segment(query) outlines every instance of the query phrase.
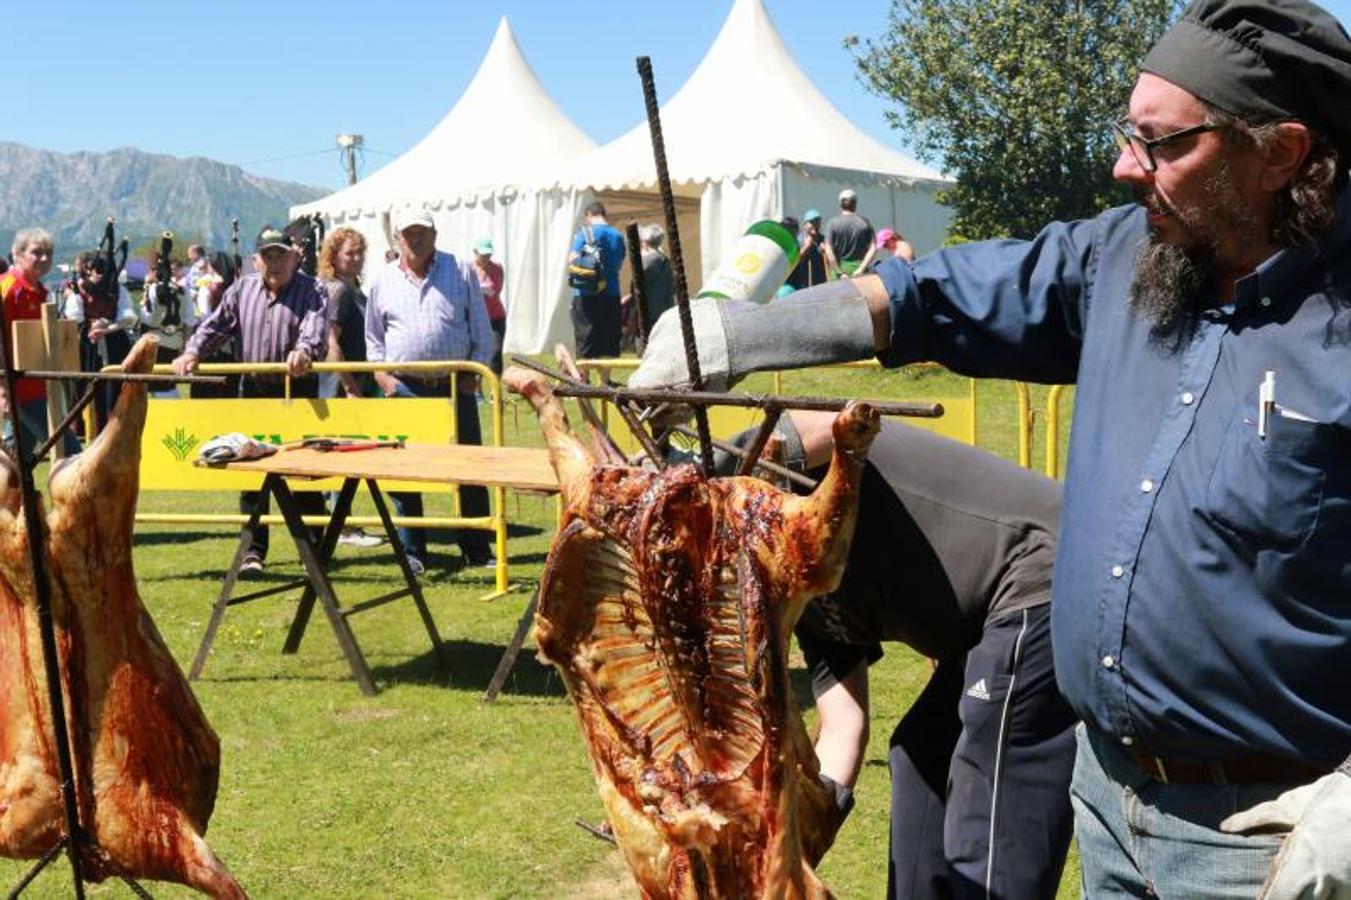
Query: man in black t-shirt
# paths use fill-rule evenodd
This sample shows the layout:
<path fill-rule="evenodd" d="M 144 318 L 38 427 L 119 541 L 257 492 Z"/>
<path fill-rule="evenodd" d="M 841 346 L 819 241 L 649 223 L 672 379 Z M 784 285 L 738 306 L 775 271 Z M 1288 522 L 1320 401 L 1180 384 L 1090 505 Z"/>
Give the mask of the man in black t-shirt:
<path fill-rule="evenodd" d="M 858 197 L 853 189 L 844 189 L 839 196 L 840 213 L 826 223 L 824 247 L 832 276 L 839 278 L 855 275 L 873 245 L 875 235 L 873 227 L 868 219 L 857 213 Z"/>
<path fill-rule="evenodd" d="M 1074 758 L 1073 713 L 1058 695 L 1052 665 L 1049 624 L 1050 589 L 1060 506 L 1058 483 L 972 447 L 888 419 L 873 443 L 862 480 L 855 536 L 839 590 L 810 602 L 794 630 L 810 671 L 821 724 L 816 750 L 823 774 L 835 790 L 841 818 L 847 814 L 869 737 L 868 666 L 882 657 L 882 642 L 903 642 L 935 661 L 932 677 L 891 735 L 889 757 L 892 785 L 888 896 L 898 898 L 1006 897 L 1032 900 L 1055 897 L 1072 831 L 1069 785 Z M 814 470 L 829 461 L 833 414 L 798 412 L 780 426 L 788 464 Z"/>

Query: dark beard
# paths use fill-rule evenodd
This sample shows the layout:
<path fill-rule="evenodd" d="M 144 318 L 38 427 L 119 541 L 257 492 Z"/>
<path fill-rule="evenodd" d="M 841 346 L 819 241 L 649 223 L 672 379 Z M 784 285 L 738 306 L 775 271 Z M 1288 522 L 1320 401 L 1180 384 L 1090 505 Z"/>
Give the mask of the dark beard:
<path fill-rule="evenodd" d="M 1203 184 L 1199 203 L 1184 209 L 1167 209 L 1189 234 L 1188 242 L 1180 245 L 1160 243 L 1152 233 L 1137 255 L 1134 279 L 1129 292 L 1129 308 L 1150 323 L 1155 338 L 1180 340 L 1189 331 L 1199 307 L 1198 300 L 1204 290 L 1215 281 L 1217 267 L 1217 247 L 1221 236 L 1240 235 L 1254 231 L 1255 215 L 1239 193 L 1226 160 L 1220 159 L 1214 173 Z M 1163 205 L 1155 198 L 1150 198 L 1156 207 Z"/>
<path fill-rule="evenodd" d="M 1140 247 L 1137 255 L 1134 279 L 1129 290 L 1129 308 L 1151 324 L 1151 332 L 1157 338 L 1177 337 L 1187 330 L 1197 309 L 1196 298 L 1206 285 L 1213 282 L 1215 271 L 1215 255 L 1213 246 L 1188 247 L 1161 243 L 1152 238 Z"/>

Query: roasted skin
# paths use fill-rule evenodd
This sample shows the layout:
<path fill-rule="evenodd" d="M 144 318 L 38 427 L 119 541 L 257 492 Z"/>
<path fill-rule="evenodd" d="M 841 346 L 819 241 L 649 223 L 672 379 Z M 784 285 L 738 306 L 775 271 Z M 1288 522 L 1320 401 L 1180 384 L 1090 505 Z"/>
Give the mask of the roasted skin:
<path fill-rule="evenodd" d="M 147 401 L 145 385 L 124 384 L 109 424 L 89 448 L 60 467 L 50 478 L 46 534 L 53 612 L 72 750 L 77 763 L 76 792 L 82 825 L 94 841 L 82 858 L 83 872 L 91 881 L 120 876 L 181 882 L 221 899 L 247 896 L 202 838 L 214 805 L 219 773 L 219 742 L 139 597 L 132 565 L 132 529 L 137 497 L 140 446 Z M 0 472 L 0 855 L 24 860 L 42 855 L 66 835 L 53 726 L 39 636 L 28 545 L 16 470 L 6 456 Z M 143 337 L 123 363 L 127 371 L 149 371 L 155 359 L 156 340 Z"/>
<path fill-rule="evenodd" d="M 790 690 L 786 659 L 792 627 L 809 599 L 838 586 L 852 533 L 863 460 L 879 425 L 876 413 L 854 403 L 834 423 L 836 451 L 827 475 L 813 494 L 799 498 L 752 478 L 706 478 L 692 465 L 675 466 L 660 473 L 623 465 L 597 465 L 570 429 L 561 404 L 539 374 L 512 369 L 505 382 L 533 404 L 540 419 L 565 502 L 564 521 L 546 564 L 535 631 L 542 656 L 557 667 L 574 702 L 610 822 L 644 898 L 821 898 L 831 896 L 812 868 L 834 839 L 829 797 L 819 783 L 817 761 Z"/>

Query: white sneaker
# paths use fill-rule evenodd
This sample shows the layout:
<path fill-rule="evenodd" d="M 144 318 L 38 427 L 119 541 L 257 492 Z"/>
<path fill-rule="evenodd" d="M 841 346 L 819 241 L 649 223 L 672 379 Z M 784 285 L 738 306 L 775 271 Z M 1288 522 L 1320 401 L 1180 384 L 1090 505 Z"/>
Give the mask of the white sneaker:
<path fill-rule="evenodd" d="M 426 571 L 426 567 L 422 559 L 416 556 L 408 555 L 407 560 L 410 571 L 414 577 L 422 577 Z"/>
<path fill-rule="evenodd" d="M 384 544 L 384 539 L 376 535 L 366 533 L 360 528 L 350 528 L 342 531 L 338 539 L 340 545 L 364 548 L 376 547 Z"/>

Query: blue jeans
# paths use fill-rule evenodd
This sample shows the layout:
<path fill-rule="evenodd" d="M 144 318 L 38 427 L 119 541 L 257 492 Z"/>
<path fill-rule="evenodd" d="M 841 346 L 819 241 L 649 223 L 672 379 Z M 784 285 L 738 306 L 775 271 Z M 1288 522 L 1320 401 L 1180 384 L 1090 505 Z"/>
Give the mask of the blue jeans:
<path fill-rule="evenodd" d="M 459 390 L 456 402 L 456 415 L 458 444 L 482 444 L 476 397 L 471 391 Z M 487 489 L 480 485 L 461 485 L 460 489 L 461 511 L 465 517 L 486 517 L 491 509 Z M 475 560 L 490 554 L 489 533 L 478 529 L 461 529 L 457 534 L 457 542 L 466 559 Z M 407 383 L 401 380 L 393 397 L 448 397 L 451 389 L 447 378 L 433 386 L 424 386 L 415 382 Z M 400 527 L 397 532 L 407 554 L 426 561 L 427 553 L 426 529 Z M 410 492 L 390 492 L 390 496 L 398 516 L 421 517 L 424 509 L 422 494 Z"/>
<path fill-rule="evenodd" d="M 1234 785 L 1166 784 L 1152 778 L 1115 739 L 1080 725 L 1077 730 L 1077 753 L 1071 789 L 1085 898 L 1160 897 L 1169 900 L 1250 900 L 1257 896 L 1284 835 L 1232 835 L 1219 831 L 1219 822 L 1229 815 L 1280 795 L 1289 785 L 1257 784 Z"/>

